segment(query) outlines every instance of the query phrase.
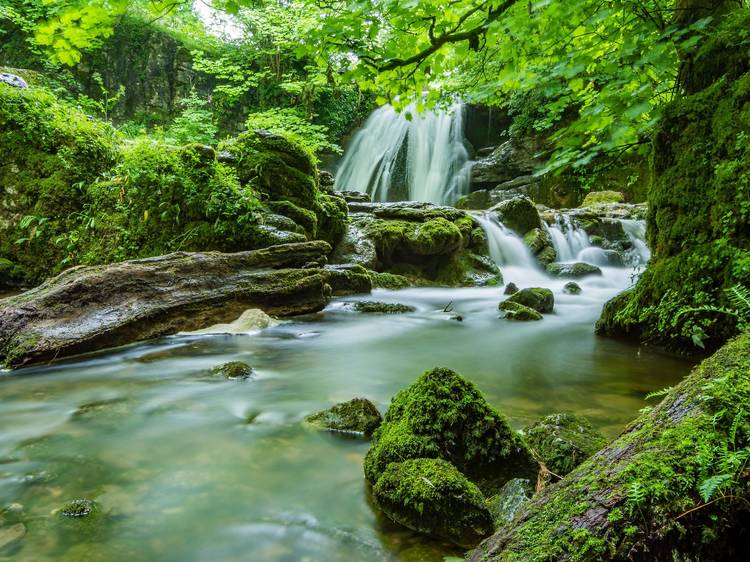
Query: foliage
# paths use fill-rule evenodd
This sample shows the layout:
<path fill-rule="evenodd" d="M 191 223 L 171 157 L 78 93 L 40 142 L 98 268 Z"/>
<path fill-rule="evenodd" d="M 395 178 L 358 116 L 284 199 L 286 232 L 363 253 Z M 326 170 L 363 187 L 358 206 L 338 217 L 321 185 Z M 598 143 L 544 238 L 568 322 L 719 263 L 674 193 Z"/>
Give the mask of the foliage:
<path fill-rule="evenodd" d="M 261 112 L 251 113 L 246 122 L 247 130 L 266 130 L 277 134 L 286 136 L 305 147 L 312 154 L 323 152 L 341 153 L 341 148 L 328 140 L 328 130 L 326 126 L 313 124 L 303 116 L 299 110 L 294 108 L 278 108 Z"/>
<path fill-rule="evenodd" d="M 208 102 L 200 97 L 193 88 L 188 98 L 181 100 L 182 112 L 172 123 L 165 133 L 167 142 L 182 145 L 190 143 L 197 143 L 211 145 L 216 143 L 217 128 L 212 111 L 208 107 Z"/>

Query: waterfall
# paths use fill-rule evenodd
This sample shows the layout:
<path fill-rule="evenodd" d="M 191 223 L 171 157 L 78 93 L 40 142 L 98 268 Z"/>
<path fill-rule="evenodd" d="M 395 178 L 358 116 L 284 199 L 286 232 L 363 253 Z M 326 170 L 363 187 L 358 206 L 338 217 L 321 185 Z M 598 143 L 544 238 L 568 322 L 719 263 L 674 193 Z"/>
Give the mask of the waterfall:
<path fill-rule="evenodd" d="M 450 203 L 468 192 L 470 175 L 468 153 L 465 146 L 463 132 L 463 107 L 458 103 L 447 112 L 427 111 L 420 114 L 412 104 L 404 113 L 398 113 L 391 105 L 384 105 L 372 113 L 361 130 L 355 135 L 342 160 L 336 175 L 336 185 L 338 189 L 368 192 L 375 201 L 388 201 L 393 195 L 391 189 L 399 174 L 403 176 L 409 199 L 441 204 Z M 413 117 L 407 121 L 406 112 Z"/>
<path fill-rule="evenodd" d="M 632 244 L 632 248 L 630 252 L 632 265 L 640 265 L 645 264 L 649 261 L 651 254 L 646 242 L 646 223 L 642 220 L 621 219 L 622 228 Z"/>
<path fill-rule="evenodd" d="M 565 215 L 557 215 L 555 225 L 544 225 L 550 235 L 554 248 L 557 254 L 557 261 L 564 262 L 574 261 L 578 258 L 580 253 L 591 246 L 588 235 L 584 230 L 577 227 L 573 224 L 569 216 Z"/>

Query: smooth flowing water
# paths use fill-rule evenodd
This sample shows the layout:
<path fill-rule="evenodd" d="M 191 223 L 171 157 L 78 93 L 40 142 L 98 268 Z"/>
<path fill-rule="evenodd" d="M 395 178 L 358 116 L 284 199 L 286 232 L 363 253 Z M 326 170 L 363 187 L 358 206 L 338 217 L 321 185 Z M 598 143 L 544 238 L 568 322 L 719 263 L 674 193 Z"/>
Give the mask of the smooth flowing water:
<path fill-rule="evenodd" d="M 21 561 L 288 561 L 343 561 L 438 560 L 457 551 L 382 520 L 370 506 L 361 470 L 367 442 L 314 431 L 301 424 L 304 415 L 355 396 L 369 397 L 384 411 L 391 397 L 425 370 L 439 365 L 452 368 L 473 380 L 517 428 L 545 414 L 567 410 L 588 416 L 607 436 L 614 436 L 645 406 L 645 393 L 676 383 L 690 367 L 680 359 L 593 335 L 592 328 L 604 302 L 631 282 L 631 268 L 603 267 L 604 276 L 584 278 L 580 297 L 563 293 L 564 280 L 552 280 L 530 262 L 517 236 L 493 220 L 482 218 L 495 257 L 503 266 L 504 278 L 521 286 L 542 284 L 555 290 L 556 310 L 539 323 L 512 323 L 498 317 L 502 288 L 377 290 L 365 299 L 410 304 L 418 310 L 405 315 L 367 315 L 354 312 L 347 303 L 357 299 L 337 299 L 319 314 L 280 323 L 257 333 L 226 335 L 184 335 L 143 343 L 54 366 L 0 373 L 0 508 L 14 504 L 3 519 L 24 521 L 26 536 L 0 550 L 0 560 Z M 246 361 L 256 369 L 257 377 L 246 381 L 217 380 L 208 375 L 209 368 L 232 359 Z M 69 521 L 55 511 L 74 498 L 94 498 L 100 509 L 94 521 Z"/>
<path fill-rule="evenodd" d="M 459 104 L 447 111 L 426 111 L 418 113 L 414 105 L 399 113 L 391 105 L 384 105 L 373 112 L 359 132 L 355 135 L 346 151 L 336 174 L 336 185 L 338 189 L 370 193 L 374 201 L 389 201 L 394 195 L 394 184 L 405 187 L 407 192 L 395 195 L 399 197 L 435 203 L 451 203 L 469 190 L 468 153 L 464 144 L 463 121 L 463 108 Z"/>

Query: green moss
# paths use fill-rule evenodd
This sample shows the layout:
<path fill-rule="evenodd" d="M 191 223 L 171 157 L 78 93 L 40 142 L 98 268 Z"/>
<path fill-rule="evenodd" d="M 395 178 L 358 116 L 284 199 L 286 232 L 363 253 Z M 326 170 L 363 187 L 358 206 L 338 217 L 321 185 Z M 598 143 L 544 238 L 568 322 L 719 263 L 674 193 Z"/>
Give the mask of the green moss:
<path fill-rule="evenodd" d="M 536 228 L 542 229 L 541 219 L 538 212 L 533 202 L 527 197 L 520 196 L 502 202 L 492 208 L 502 223 L 506 226 L 522 236 Z"/>
<path fill-rule="evenodd" d="M 373 288 L 381 288 L 393 290 L 404 288 L 411 286 L 411 282 L 406 277 L 390 273 L 370 271 L 369 274 L 371 278 Z"/>
<path fill-rule="evenodd" d="M 327 430 L 356 433 L 369 437 L 383 421 L 381 415 L 372 402 L 363 398 L 355 398 L 347 402 L 337 404 L 328 409 L 317 412 L 306 417 L 305 422 L 316 427 Z"/>
<path fill-rule="evenodd" d="M 61 514 L 66 517 L 78 518 L 83 517 L 87 517 L 93 514 L 97 511 L 97 506 L 94 501 L 87 499 L 76 499 L 69 502 L 62 507 L 60 511 Z"/>
<path fill-rule="evenodd" d="M 441 458 L 451 462 L 487 493 L 495 491 L 510 478 L 534 473 L 535 469 L 526 449 L 519 437 L 512 432 L 505 418 L 489 405 L 476 387 L 449 369 L 437 368 L 426 372 L 413 385 L 395 395 L 385 416 L 385 421 L 375 434 L 373 444 L 365 459 L 364 468 L 367 479 L 374 484 L 389 464 L 412 458 Z"/>
<path fill-rule="evenodd" d="M 378 481 L 373 490 L 373 496 L 378 506 L 393 520 L 411 529 L 450 541 L 462 547 L 471 547 L 493 531 L 493 522 L 481 491 L 451 464 L 443 460 L 418 458 L 390 464 Z"/>
<path fill-rule="evenodd" d="M 750 286 L 750 239 L 747 226 L 750 221 L 750 63 L 746 48 L 724 51 L 719 47 L 742 42 L 750 16 L 745 8 L 727 19 L 697 56 L 701 59 L 714 56 L 713 64 L 704 64 L 705 76 L 716 77 L 717 69 L 728 73 L 693 94 L 675 101 L 666 108 L 654 138 L 652 165 L 654 179 L 649 193 L 648 240 L 654 256 L 634 290 L 609 305 L 597 328 L 601 334 L 630 335 L 646 341 L 683 349 L 693 349 L 690 336 L 697 327 L 707 334 L 706 346 L 713 350 L 737 331 L 731 317 L 698 313 L 679 314 L 681 310 L 709 305 L 728 305 L 724 289 L 739 284 Z"/>
<path fill-rule="evenodd" d="M 500 303 L 499 309 L 505 312 L 505 318 L 509 320 L 520 321 L 538 321 L 543 319 L 543 316 L 535 310 L 527 306 L 510 300 L 507 300 Z"/>
<path fill-rule="evenodd" d="M 731 342 L 698 367 L 657 406 L 634 421 L 618 439 L 586 461 L 554 487 L 549 488 L 531 500 L 522 522 L 514 526 L 502 540 L 502 547 L 489 558 L 477 553 L 473 560 L 489 559 L 513 561 L 567 559 L 590 560 L 638 558 L 661 559 L 732 559 L 743 554 L 745 543 L 740 533 L 744 524 L 740 507 L 750 495 L 743 462 L 736 463 L 750 443 L 750 414 L 745 410 L 750 397 L 750 336 L 745 335 Z M 709 479 L 722 475 L 712 496 L 700 497 Z M 591 531 L 579 532 L 580 521 L 597 522 Z M 613 516 L 604 518 L 603 504 Z"/>
<path fill-rule="evenodd" d="M 615 191 L 595 191 L 587 194 L 581 204 L 584 207 L 596 204 L 619 203 L 624 202 L 624 196 L 621 192 Z"/>
<path fill-rule="evenodd" d="M 253 369 L 246 363 L 239 361 L 232 361 L 217 366 L 211 369 L 211 374 L 225 378 L 229 380 L 244 380 L 250 378 L 253 373 Z"/>
<path fill-rule="evenodd" d="M 602 276 L 602 272 L 600 268 L 591 264 L 583 262 L 578 262 L 576 263 L 549 263 L 546 267 L 546 272 L 555 277 L 579 279 L 580 278 L 592 275 Z"/>
<path fill-rule="evenodd" d="M 558 476 L 563 476 L 571 472 L 574 468 L 605 445 L 606 441 L 602 435 L 593 429 L 589 421 L 584 418 L 570 414 L 557 414 L 548 416 L 524 429 L 525 442 L 544 463 L 548 469 Z"/>
<path fill-rule="evenodd" d="M 554 295 L 550 289 L 535 287 L 537 288 L 525 288 L 514 293 L 505 301 L 498 306 L 505 311 L 506 309 L 502 307 L 505 302 L 516 303 L 532 309 L 539 313 L 552 313 L 554 306 Z"/>
<path fill-rule="evenodd" d="M 398 303 L 390 303 L 370 301 L 359 301 L 354 303 L 354 307 L 358 312 L 367 313 L 396 314 L 410 313 L 416 311 L 415 307 Z"/>

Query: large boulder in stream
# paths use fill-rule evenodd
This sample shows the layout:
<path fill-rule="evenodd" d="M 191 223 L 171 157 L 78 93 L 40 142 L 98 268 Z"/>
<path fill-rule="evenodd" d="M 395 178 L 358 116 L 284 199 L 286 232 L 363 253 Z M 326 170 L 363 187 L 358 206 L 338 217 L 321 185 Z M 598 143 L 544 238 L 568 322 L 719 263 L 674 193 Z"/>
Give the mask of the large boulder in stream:
<path fill-rule="evenodd" d="M 446 540 L 465 548 L 473 547 L 494 530 L 493 520 L 481 490 L 449 462 L 439 459 L 417 458 L 389 464 L 373 489 L 373 498 L 378 506 L 390 519 L 413 530 Z"/>
<path fill-rule="evenodd" d="M 180 252 L 152 258 L 122 262 L 109 265 L 72 268 L 25 293 L 0 300 L 0 363 L 14 367 L 63 358 L 72 355 L 179 332 L 199 329 L 216 323 L 234 320 L 247 308 L 262 308 L 265 312 L 282 316 L 316 311 L 323 308 L 331 291 L 328 270 L 311 265 L 323 262 L 331 247 L 323 241 L 274 246 L 259 250 L 231 254 Z"/>
<path fill-rule="evenodd" d="M 434 284 L 455 286 L 500 283 L 501 277 L 498 268 L 488 255 L 486 235 L 471 215 L 464 211 L 450 207 L 421 202 L 406 201 L 389 203 L 349 202 L 352 223 L 346 236 L 335 248 L 333 260 L 337 262 L 360 263 L 380 272 L 401 275 L 414 284 Z"/>
<path fill-rule="evenodd" d="M 364 466 L 366 479 L 375 486 L 390 464 L 418 458 L 440 458 L 451 463 L 488 495 L 496 493 L 508 480 L 518 477 L 535 479 L 538 467 L 520 437 L 511 430 L 505 417 L 492 407 L 474 385 L 453 371 L 442 367 L 424 373 L 414 384 L 398 393 L 393 399 L 381 426 L 373 435 L 373 444 L 365 459 Z"/>
<path fill-rule="evenodd" d="M 602 275 L 601 269 L 597 266 L 583 262 L 576 262 L 574 263 L 551 263 L 546 266 L 546 271 L 554 277 L 580 279 L 579 278 L 593 275 L 598 276 Z"/>

